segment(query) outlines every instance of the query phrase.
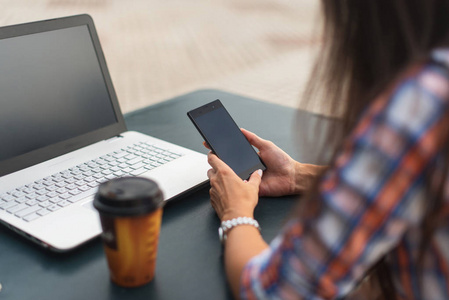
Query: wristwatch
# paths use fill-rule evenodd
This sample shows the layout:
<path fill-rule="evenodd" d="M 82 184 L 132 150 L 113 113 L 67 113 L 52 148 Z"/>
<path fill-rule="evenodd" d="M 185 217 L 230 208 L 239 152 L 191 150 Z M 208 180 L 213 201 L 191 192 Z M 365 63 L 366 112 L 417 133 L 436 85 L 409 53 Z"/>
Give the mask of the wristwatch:
<path fill-rule="evenodd" d="M 239 225 L 250 225 L 255 227 L 260 231 L 261 229 L 258 222 L 254 219 L 247 217 L 239 217 L 229 220 L 223 221 L 220 226 L 218 230 L 220 243 L 221 242 L 223 246 L 226 241 L 227 237 L 227 235 L 231 229 Z"/>

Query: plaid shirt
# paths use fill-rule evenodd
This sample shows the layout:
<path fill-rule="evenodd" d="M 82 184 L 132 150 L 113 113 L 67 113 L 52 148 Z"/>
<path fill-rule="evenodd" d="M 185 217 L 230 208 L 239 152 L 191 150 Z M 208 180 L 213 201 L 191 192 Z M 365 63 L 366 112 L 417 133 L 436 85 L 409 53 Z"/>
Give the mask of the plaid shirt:
<path fill-rule="evenodd" d="M 437 229 L 424 256 L 423 270 L 419 272 L 417 261 L 421 230 L 420 226 L 424 215 L 426 202 L 425 175 L 436 166 L 435 160 L 442 155 L 441 133 L 449 118 L 449 50 L 440 49 L 433 52 L 428 62 L 412 68 L 395 84 L 393 89 L 376 99 L 363 115 L 338 156 L 333 167 L 326 174 L 320 186 L 321 209 L 317 217 L 309 221 L 292 218 L 264 252 L 254 258 L 246 265 L 241 278 L 241 298 L 246 299 L 323 299 L 343 297 L 353 290 L 369 268 L 386 254 L 398 297 L 402 299 L 449 299 L 449 217 L 449 183 L 443 209 L 445 217 L 443 225 Z"/>

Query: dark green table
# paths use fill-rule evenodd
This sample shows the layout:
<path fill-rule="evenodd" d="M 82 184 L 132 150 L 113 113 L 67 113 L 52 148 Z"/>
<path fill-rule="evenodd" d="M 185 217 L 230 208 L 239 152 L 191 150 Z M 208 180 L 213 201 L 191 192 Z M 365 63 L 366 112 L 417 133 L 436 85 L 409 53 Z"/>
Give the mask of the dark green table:
<path fill-rule="evenodd" d="M 217 232 L 219 221 L 209 203 L 208 186 L 179 200 L 171 202 L 165 207 L 161 232 L 155 279 L 147 285 L 139 288 L 131 289 L 120 288 L 110 282 L 106 261 L 104 256 L 101 242 L 99 238 L 71 252 L 63 254 L 49 253 L 0 225 L 0 283 L 2 287 L 0 299 L 34 300 L 91 299 L 99 300 L 124 299 L 227 299 L 232 298 L 225 279 L 222 251 Z M 205 153 L 200 136 L 186 115 L 186 111 L 216 99 L 220 99 L 240 126 L 276 143 L 294 158 L 303 162 L 315 162 L 317 148 L 322 141 L 313 129 L 316 123 L 332 126 L 334 121 L 305 112 L 271 104 L 216 90 L 200 90 L 162 103 L 129 113 L 125 117 L 129 130 L 136 130 Z M 255 216 L 261 225 L 263 237 L 269 242 L 276 234 L 296 202 L 295 196 L 281 198 L 262 198 L 255 212 Z"/>

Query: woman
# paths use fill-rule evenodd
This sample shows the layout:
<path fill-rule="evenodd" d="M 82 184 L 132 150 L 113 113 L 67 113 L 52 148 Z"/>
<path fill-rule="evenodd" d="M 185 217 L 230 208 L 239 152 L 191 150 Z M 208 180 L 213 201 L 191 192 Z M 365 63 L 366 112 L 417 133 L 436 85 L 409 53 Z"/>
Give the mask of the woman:
<path fill-rule="evenodd" d="M 447 179 L 449 160 L 449 0 L 323 0 L 324 28 L 324 45 L 309 85 L 307 96 L 322 95 L 330 99 L 333 109 L 343 111 L 344 130 L 330 134 L 329 145 L 336 145 L 334 158 L 327 168 L 296 162 L 272 143 L 244 130 L 244 134 L 257 149 L 268 169 L 264 172 L 254 172 L 248 181 L 242 182 L 231 169 L 212 153 L 207 156 L 212 169 L 208 173 L 211 184 L 211 203 L 222 221 L 237 219 L 226 232 L 225 261 L 228 280 L 235 297 L 253 299 L 329 299 L 348 296 L 369 273 L 369 281 L 380 286 L 378 296 L 367 292 L 362 296 L 386 299 L 449 299 L 449 185 Z M 254 221 L 242 221 L 239 217 L 252 218 L 259 196 L 276 196 L 290 194 L 304 194 L 301 211 L 289 221 L 271 244 L 267 245 L 261 237 Z M 325 82 L 325 91 L 317 90 Z"/>

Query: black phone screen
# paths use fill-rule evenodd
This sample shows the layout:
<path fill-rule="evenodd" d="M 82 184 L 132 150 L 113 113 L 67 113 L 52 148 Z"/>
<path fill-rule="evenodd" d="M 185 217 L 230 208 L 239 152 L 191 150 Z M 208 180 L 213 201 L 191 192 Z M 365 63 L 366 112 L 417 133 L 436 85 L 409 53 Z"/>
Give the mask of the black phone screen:
<path fill-rule="evenodd" d="M 189 112 L 188 115 L 212 150 L 222 160 L 238 175 L 243 179 L 248 179 L 251 173 L 259 169 L 266 170 L 265 166 L 255 151 L 225 108 L 219 100 L 217 100 Z"/>

